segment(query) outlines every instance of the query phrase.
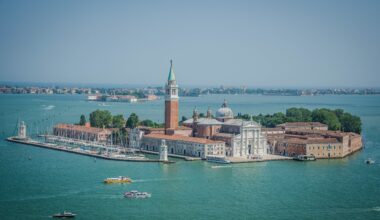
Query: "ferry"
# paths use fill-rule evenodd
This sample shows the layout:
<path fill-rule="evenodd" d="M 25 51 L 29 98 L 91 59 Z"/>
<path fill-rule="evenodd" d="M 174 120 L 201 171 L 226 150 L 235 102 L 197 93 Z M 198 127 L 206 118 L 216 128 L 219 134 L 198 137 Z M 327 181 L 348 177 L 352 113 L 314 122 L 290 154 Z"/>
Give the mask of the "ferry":
<path fill-rule="evenodd" d="M 70 212 L 64 211 L 63 212 L 52 215 L 52 217 L 57 218 L 73 218 L 77 215 L 75 214 Z"/>
<path fill-rule="evenodd" d="M 124 193 L 124 197 L 132 199 L 133 198 L 147 198 L 151 197 L 151 194 L 146 192 L 139 192 L 135 190 L 131 190 L 133 191 L 126 192 Z"/>
<path fill-rule="evenodd" d="M 298 155 L 298 156 L 293 158 L 294 160 L 301 161 L 315 161 L 316 159 L 314 155 Z"/>
<path fill-rule="evenodd" d="M 218 163 L 224 164 L 228 164 L 232 162 L 228 160 L 223 156 L 207 156 L 206 159 L 207 162 Z"/>
<path fill-rule="evenodd" d="M 108 184 L 117 183 L 131 183 L 132 181 L 133 180 L 128 177 L 122 176 L 120 176 L 116 178 L 106 178 L 104 181 L 104 183 Z"/>

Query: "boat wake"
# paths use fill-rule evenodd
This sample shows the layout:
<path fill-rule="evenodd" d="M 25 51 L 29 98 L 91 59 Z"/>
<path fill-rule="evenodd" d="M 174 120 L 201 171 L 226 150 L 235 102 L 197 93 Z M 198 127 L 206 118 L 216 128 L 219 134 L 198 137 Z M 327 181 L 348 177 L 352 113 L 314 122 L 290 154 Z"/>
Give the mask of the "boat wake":
<path fill-rule="evenodd" d="M 47 110 L 51 110 L 56 107 L 54 105 L 50 105 L 45 107 L 42 109 Z"/>
<path fill-rule="evenodd" d="M 141 179 L 133 180 L 133 183 L 140 182 L 140 183 L 145 182 L 155 182 L 168 181 L 179 180 L 183 180 L 186 178 L 157 178 L 153 179 Z"/>
<path fill-rule="evenodd" d="M 109 104 L 101 103 L 102 104 L 98 104 L 98 106 L 111 106 Z"/>
<path fill-rule="evenodd" d="M 232 166 L 230 165 L 215 165 L 210 167 L 213 169 L 228 168 L 232 168 Z"/>
<path fill-rule="evenodd" d="M 378 212 L 380 212 L 380 206 L 376 206 L 378 207 L 373 207 L 372 210 Z"/>

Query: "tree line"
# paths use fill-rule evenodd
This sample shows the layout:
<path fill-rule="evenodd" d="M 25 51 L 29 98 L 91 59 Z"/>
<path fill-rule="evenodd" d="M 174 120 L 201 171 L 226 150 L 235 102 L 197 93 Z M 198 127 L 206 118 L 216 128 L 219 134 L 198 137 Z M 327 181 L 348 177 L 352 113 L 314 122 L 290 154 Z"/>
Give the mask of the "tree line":
<path fill-rule="evenodd" d="M 333 110 L 325 108 L 311 110 L 304 108 L 297 108 L 293 107 L 286 110 L 285 114 L 281 112 L 263 115 L 264 114 L 252 115 L 239 113 L 235 118 L 239 118 L 247 120 L 253 120 L 260 123 L 266 127 L 275 127 L 276 125 L 288 122 L 319 122 L 328 125 L 329 130 L 340 130 L 346 132 L 354 132 L 360 134 L 362 130 L 362 125 L 361 118 L 351 114 L 341 109 L 337 109 Z M 147 119 L 140 121 L 138 115 L 132 112 L 126 121 L 122 114 L 117 115 L 113 115 L 107 110 L 97 110 L 90 113 L 89 120 L 92 127 L 107 128 L 116 128 L 120 129 L 127 128 L 134 128 L 138 126 L 144 126 L 156 128 L 164 127 L 164 123 L 157 123 L 151 120 Z M 87 121 L 85 116 L 81 114 L 79 124 L 81 125 L 85 125 Z M 183 116 L 181 121 L 188 119 Z"/>
<path fill-rule="evenodd" d="M 89 116 L 89 120 L 91 127 L 106 128 L 120 128 L 118 129 L 127 128 L 134 128 L 138 126 L 145 126 L 158 128 L 160 127 L 164 127 L 164 124 L 160 124 L 148 119 L 140 121 L 138 115 L 134 113 L 131 113 L 127 120 L 125 120 L 124 116 L 120 114 L 116 115 L 112 115 L 110 111 L 106 110 L 98 110 L 91 112 Z M 87 121 L 85 115 L 80 115 L 79 125 L 85 125 Z"/>
<path fill-rule="evenodd" d="M 272 114 L 267 114 L 265 115 L 261 114 L 252 116 L 252 120 L 260 123 L 266 127 L 275 127 L 276 125 L 288 122 L 319 122 L 328 125 L 329 130 L 340 130 L 346 132 L 354 132 L 360 134 L 362 130 L 362 125 L 361 118 L 357 116 L 351 114 L 341 109 L 335 109 L 335 110 L 324 108 L 317 109 L 311 110 L 304 108 L 297 108 L 293 107 L 286 110 L 286 113 L 279 112 Z M 251 120 L 251 115 L 238 113 L 237 118 L 241 118 L 247 120 Z"/>

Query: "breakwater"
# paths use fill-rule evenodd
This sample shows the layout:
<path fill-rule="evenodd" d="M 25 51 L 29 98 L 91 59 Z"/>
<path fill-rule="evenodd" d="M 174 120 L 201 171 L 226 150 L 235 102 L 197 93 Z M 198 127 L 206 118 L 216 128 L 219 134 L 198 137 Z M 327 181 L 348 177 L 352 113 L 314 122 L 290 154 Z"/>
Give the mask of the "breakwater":
<path fill-rule="evenodd" d="M 121 161 L 132 162 L 148 162 L 169 163 L 175 163 L 172 161 L 161 161 L 157 159 L 139 158 L 125 158 L 115 157 L 104 155 L 99 154 L 91 153 L 90 152 L 76 149 L 70 149 L 69 147 L 56 145 L 54 144 L 40 142 L 30 139 L 21 139 L 14 137 L 8 137 L 10 138 L 6 138 L 6 140 L 11 142 L 29 145 L 44 148 L 61 151 L 78 154 L 107 160 Z"/>

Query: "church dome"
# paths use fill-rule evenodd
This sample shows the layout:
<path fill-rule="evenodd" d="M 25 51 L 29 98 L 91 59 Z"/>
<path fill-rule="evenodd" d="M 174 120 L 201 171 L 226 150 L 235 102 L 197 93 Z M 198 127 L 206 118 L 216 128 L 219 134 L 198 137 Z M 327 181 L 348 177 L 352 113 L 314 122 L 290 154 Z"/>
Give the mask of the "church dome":
<path fill-rule="evenodd" d="M 221 108 L 219 108 L 216 112 L 216 117 L 219 118 L 231 118 L 235 117 L 233 116 L 233 112 L 228 106 L 227 108 L 227 103 L 225 100 L 223 104 L 222 104 Z"/>

